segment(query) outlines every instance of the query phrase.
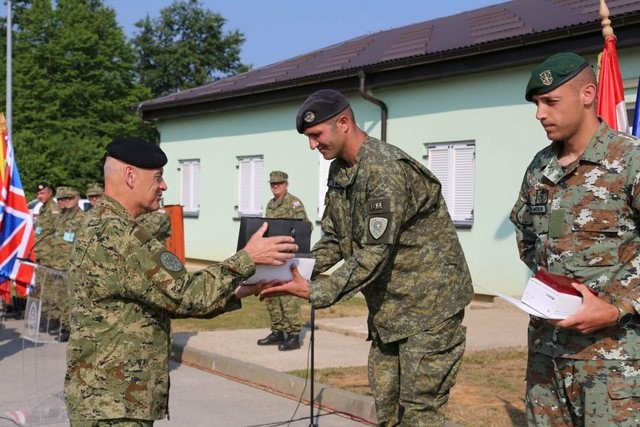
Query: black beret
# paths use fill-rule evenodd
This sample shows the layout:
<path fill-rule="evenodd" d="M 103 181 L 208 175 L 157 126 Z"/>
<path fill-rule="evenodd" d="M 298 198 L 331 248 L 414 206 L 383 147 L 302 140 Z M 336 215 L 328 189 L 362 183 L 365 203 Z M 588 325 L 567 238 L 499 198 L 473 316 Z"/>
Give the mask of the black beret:
<path fill-rule="evenodd" d="M 36 188 L 36 192 L 42 191 L 43 190 L 47 188 L 50 188 L 51 190 L 51 186 L 47 183 L 43 182 L 41 182 L 37 184 Z"/>
<path fill-rule="evenodd" d="M 315 92 L 307 98 L 298 111 L 296 119 L 296 129 L 301 135 L 309 127 L 319 124 L 337 115 L 349 106 L 349 101 L 339 91 L 328 89 L 324 89 Z"/>
<path fill-rule="evenodd" d="M 539 95 L 548 93 L 572 79 L 576 76 L 589 65 L 588 61 L 575 53 L 565 52 L 548 57 L 544 62 L 533 69 L 525 92 L 525 99 L 530 102 L 533 95 Z"/>
<path fill-rule="evenodd" d="M 141 138 L 116 138 L 109 143 L 106 148 L 106 155 L 114 158 L 123 162 L 140 168 L 149 169 L 156 169 L 165 166 L 167 162 L 167 158 L 165 154 L 158 145 L 154 143 Z"/>

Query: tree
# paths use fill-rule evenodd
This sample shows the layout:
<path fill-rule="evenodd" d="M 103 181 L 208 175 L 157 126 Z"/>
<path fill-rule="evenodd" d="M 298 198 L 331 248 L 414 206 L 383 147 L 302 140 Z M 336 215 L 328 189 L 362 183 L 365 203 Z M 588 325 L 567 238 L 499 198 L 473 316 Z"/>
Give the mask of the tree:
<path fill-rule="evenodd" d="M 56 0 L 54 9 L 51 0 L 21 1 L 14 14 L 13 105 L 13 140 L 25 190 L 32 190 L 38 181 L 45 180 L 54 185 L 65 184 L 83 187 L 87 182 L 101 180 L 101 163 L 105 145 L 116 136 L 150 136 L 140 126 L 135 109 L 143 100 L 151 98 L 151 93 L 137 82 L 134 71 L 135 56 L 115 18 L 115 12 L 103 4 L 102 0 Z"/>
<path fill-rule="evenodd" d="M 223 27 L 226 21 L 220 14 L 204 9 L 199 0 L 177 0 L 168 7 L 161 9 L 159 18 L 152 19 L 148 16 L 134 25 L 141 31 L 131 40 L 137 53 L 136 71 L 141 82 L 150 89 L 156 97 L 177 91 L 205 84 L 221 76 L 247 71 L 249 67 L 240 63 L 240 49 L 245 40 L 243 34 L 236 30 L 223 34 Z"/>

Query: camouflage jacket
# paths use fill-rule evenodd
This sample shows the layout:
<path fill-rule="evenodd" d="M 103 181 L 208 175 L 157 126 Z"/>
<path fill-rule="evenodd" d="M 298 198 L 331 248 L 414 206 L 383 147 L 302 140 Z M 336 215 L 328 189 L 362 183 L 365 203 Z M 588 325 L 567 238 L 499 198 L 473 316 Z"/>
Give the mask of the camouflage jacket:
<path fill-rule="evenodd" d="M 150 420 L 164 418 L 168 412 L 170 336 L 170 317 L 210 317 L 240 307 L 240 301 L 235 298 L 233 292 L 236 286 L 255 272 L 255 265 L 247 253 L 241 251 L 221 263 L 192 274 L 188 273 L 181 262 L 132 218 L 118 202 L 106 196 L 88 214 L 86 226 L 79 234 L 70 262 L 70 283 L 72 288 L 71 335 L 67 350 L 67 371 L 64 385 L 68 415 L 71 420 L 93 420 L 125 417 Z"/>
<path fill-rule="evenodd" d="M 280 200 L 276 200 L 273 197 L 268 203 L 265 212 L 265 218 L 271 218 L 300 219 L 309 221 L 303 204 L 297 197 L 287 192 Z"/>
<path fill-rule="evenodd" d="M 75 244 L 76 237 L 83 226 L 87 214 L 77 206 L 72 209 L 62 211 L 58 217 L 55 226 L 55 231 L 51 237 L 51 247 L 52 251 L 51 258 L 50 267 L 60 270 L 64 270 L 68 269 L 71 252 Z"/>
<path fill-rule="evenodd" d="M 38 263 L 46 266 L 50 266 L 53 258 L 52 239 L 55 232 L 55 224 L 61 212 L 59 205 L 52 199 L 45 203 L 41 208 L 34 224 L 35 237 L 34 242 L 34 248 L 35 258 Z"/>
<path fill-rule="evenodd" d="M 470 302 L 473 292 L 470 275 L 463 252 L 443 198 L 439 181 L 423 166 L 398 148 L 368 136 L 357 155 L 356 165 L 349 168 L 343 160 L 335 159 L 330 166 L 322 227 L 323 236 L 312 249 L 312 256 L 316 261 L 313 274 L 324 272 L 342 259 L 345 263 L 335 270 L 328 281 L 312 281 L 310 287 L 312 304 L 316 307 L 325 307 L 362 291 L 369 307 L 369 334 L 377 334 L 385 342 L 393 342 L 428 329 L 459 312 Z"/>
<path fill-rule="evenodd" d="M 169 216 L 165 210 L 161 208 L 159 210 L 147 213 L 136 218 L 136 221 L 141 225 L 155 238 L 163 243 L 171 236 L 171 224 Z"/>
<path fill-rule="evenodd" d="M 534 272 L 541 269 L 575 278 L 584 283 L 609 302 L 620 300 L 629 301 L 640 313 L 640 229 L 640 142 L 635 138 L 612 130 L 602 123 L 579 161 L 565 167 L 559 165 L 557 158 L 562 142 L 554 142 L 536 155 L 526 171 L 518 199 L 511 213 L 511 221 L 515 224 L 517 241 L 521 259 Z M 583 359 L 640 359 L 640 340 L 636 328 L 625 329 L 615 326 L 584 335 L 572 330 L 555 328 L 547 321 L 532 316 L 529 328 L 529 345 L 531 350 L 549 355 Z"/>

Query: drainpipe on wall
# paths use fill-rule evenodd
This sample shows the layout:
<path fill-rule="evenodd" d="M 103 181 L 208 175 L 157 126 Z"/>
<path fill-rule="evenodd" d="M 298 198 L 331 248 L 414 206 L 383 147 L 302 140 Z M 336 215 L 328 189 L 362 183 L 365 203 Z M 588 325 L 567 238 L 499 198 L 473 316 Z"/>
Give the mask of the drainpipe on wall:
<path fill-rule="evenodd" d="M 387 131 L 387 124 L 388 110 L 386 104 L 381 100 L 368 93 L 365 87 L 366 76 L 363 70 L 358 70 L 359 82 L 359 92 L 363 98 L 375 104 L 380 107 L 381 111 L 381 135 L 380 139 L 383 141 L 386 141 Z"/>

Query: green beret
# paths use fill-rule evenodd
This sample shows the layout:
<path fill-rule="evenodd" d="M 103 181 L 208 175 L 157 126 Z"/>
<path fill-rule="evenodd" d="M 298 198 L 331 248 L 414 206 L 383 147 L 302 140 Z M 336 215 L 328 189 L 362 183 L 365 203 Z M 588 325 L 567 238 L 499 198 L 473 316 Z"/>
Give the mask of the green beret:
<path fill-rule="evenodd" d="M 86 192 L 86 196 L 98 196 L 103 195 L 104 191 L 103 186 L 99 183 L 89 183 L 87 187 Z"/>
<path fill-rule="evenodd" d="M 579 55 L 569 52 L 564 52 L 552 56 L 548 58 L 541 64 L 532 70 L 525 94 L 525 99 L 530 102 L 532 101 L 532 96 L 544 94 L 552 91 L 578 75 L 584 69 L 589 65 L 588 61 Z"/>
<path fill-rule="evenodd" d="M 270 174 L 270 178 L 269 182 L 271 183 L 275 183 L 284 182 L 288 180 L 288 174 L 282 171 L 272 171 Z"/>
<path fill-rule="evenodd" d="M 324 89 L 316 92 L 308 97 L 298 111 L 296 118 L 296 129 L 301 135 L 308 128 L 321 123 L 337 115 L 349 106 L 349 102 L 339 91 L 328 89 Z"/>
<path fill-rule="evenodd" d="M 79 196 L 79 192 L 75 187 L 67 186 L 59 186 L 61 187 L 57 187 L 55 196 L 57 199 L 62 198 L 75 198 L 73 197 Z"/>
<path fill-rule="evenodd" d="M 145 169 L 157 169 L 166 165 L 167 161 L 166 155 L 158 145 L 150 141 L 140 138 L 117 138 L 110 142 L 106 147 L 107 155 L 130 165 Z"/>

